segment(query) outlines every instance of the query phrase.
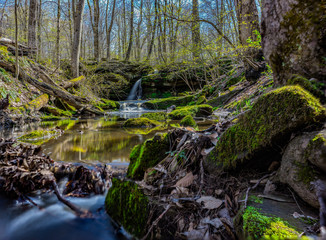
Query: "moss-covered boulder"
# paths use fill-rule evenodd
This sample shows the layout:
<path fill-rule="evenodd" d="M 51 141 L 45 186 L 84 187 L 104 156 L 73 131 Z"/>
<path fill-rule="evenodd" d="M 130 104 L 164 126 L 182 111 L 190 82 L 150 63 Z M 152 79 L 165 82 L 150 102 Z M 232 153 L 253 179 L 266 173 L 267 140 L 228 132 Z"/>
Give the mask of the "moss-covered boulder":
<path fill-rule="evenodd" d="M 113 178 L 112 181 L 112 185 L 107 194 L 105 202 L 105 207 L 107 212 L 112 218 L 126 229 L 126 231 L 135 236 L 140 238 L 146 234 L 146 228 L 149 212 L 149 203 L 147 198 L 137 184 L 129 181 L 124 181 Z"/>
<path fill-rule="evenodd" d="M 189 115 L 185 116 L 180 122 L 180 125 L 185 127 L 189 126 L 190 127 L 194 127 L 194 129 L 197 125 L 196 121 L 195 121 L 191 115 Z"/>
<path fill-rule="evenodd" d="M 249 165 L 258 169 L 267 169 L 271 161 L 281 157 L 278 150 L 287 143 L 292 133 L 296 132 L 303 129 L 308 126 L 311 127 L 319 124 L 325 120 L 326 115 L 325 109 L 316 98 L 299 86 L 287 86 L 275 90 L 268 93 L 259 98 L 250 111 L 241 117 L 237 123 L 224 132 L 213 151 L 207 156 L 206 163 L 210 166 L 217 166 L 223 170 L 234 170 L 243 165 Z"/>
<path fill-rule="evenodd" d="M 164 110 L 173 105 L 180 106 L 185 106 L 192 101 L 193 101 L 194 97 L 195 96 L 189 95 L 188 96 L 180 97 L 172 97 L 160 99 L 151 100 L 144 103 L 142 106 L 148 109 L 153 109 Z"/>
<path fill-rule="evenodd" d="M 128 128 L 130 127 L 135 128 L 149 128 L 156 127 L 160 125 L 161 125 L 161 123 L 157 121 L 148 119 L 149 118 L 140 117 L 142 118 L 131 118 L 124 122 L 123 127 Z"/>
<path fill-rule="evenodd" d="M 130 157 L 130 162 L 127 173 L 127 177 L 135 179 L 142 179 L 146 170 L 149 168 L 154 166 L 166 156 L 170 146 L 168 136 L 167 134 L 156 134 L 152 139 L 148 139 L 143 143 L 134 147 L 131 152 Z"/>
<path fill-rule="evenodd" d="M 319 204 L 317 196 L 317 189 L 313 183 L 318 180 L 324 181 L 326 185 L 326 179 L 325 175 L 326 169 L 326 130 L 306 133 L 293 139 L 288 145 L 285 150 L 282 159 L 281 166 L 278 172 L 278 176 L 281 182 L 288 184 L 303 200 L 313 207 L 318 208 Z"/>
<path fill-rule="evenodd" d="M 195 117 L 206 117 L 212 114 L 213 113 L 213 109 L 210 105 L 204 104 L 202 105 L 198 105 L 188 106 L 180 108 L 178 108 L 170 113 L 169 112 L 168 117 L 175 120 L 179 120 L 189 115 Z"/>
<path fill-rule="evenodd" d="M 149 113 L 145 113 L 140 116 L 143 118 L 147 118 L 151 120 L 160 121 L 165 121 L 167 118 L 167 113 L 165 112 L 147 112 Z"/>

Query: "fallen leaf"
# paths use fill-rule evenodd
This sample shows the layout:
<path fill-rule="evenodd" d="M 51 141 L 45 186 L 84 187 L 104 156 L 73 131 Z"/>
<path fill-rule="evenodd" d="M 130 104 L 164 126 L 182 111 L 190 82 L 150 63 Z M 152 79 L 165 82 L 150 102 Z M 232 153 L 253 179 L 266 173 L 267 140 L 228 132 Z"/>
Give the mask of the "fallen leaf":
<path fill-rule="evenodd" d="M 215 209 L 221 206 L 223 202 L 222 200 L 214 198 L 215 197 L 209 196 L 203 196 L 197 200 L 195 201 L 199 203 L 199 204 L 203 203 L 204 205 L 204 207 L 202 208 L 209 209 Z"/>
<path fill-rule="evenodd" d="M 192 172 L 190 172 L 188 173 L 175 184 L 174 187 L 187 187 L 191 185 L 193 183 L 194 179 L 194 174 L 193 176 Z"/>
<path fill-rule="evenodd" d="M 215 147 L 210 147 L 212 148 L 204 149 L 201 151 L 201 155 L 204 156 L 208 155 L 214 148 Z"/>
<path fill-rule="evenodd" d="M 211 225 L 217 229 L 218 229 L 223 226 L 223 225 L 222 221 L 218 218 L 211 219 L 208 217 L 209 218 L 205 218 L 200 222 L 205 224 L 209 224 Z"/>

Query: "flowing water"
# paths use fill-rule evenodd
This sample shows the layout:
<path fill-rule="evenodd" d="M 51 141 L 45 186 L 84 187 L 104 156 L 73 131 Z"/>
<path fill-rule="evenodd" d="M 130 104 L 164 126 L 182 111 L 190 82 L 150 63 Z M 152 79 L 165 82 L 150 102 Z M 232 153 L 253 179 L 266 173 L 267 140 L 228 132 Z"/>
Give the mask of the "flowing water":
<path fill-rule="evenodd" d="M 53 194 L 46 194 L 42 193 L 31 197 L 34 202 L 43 207 L 43 211 L 32 205 L 11 200 L 4 197 L 0 197 L 0 240 L 16 240 L 25 239 L 37 240 L 45 239 L 49 240 L 54 239 L 84 240 L 89 239 L 100 240 L 125 238 L 125 235 L 117 234 L 114 229 L 111 221 L 103 208 L 104 204 L 105 195 L 95 196 L 83 199 L 79 198 L 68 198 L 70 201 L 79 206 L 89 210 L 95 215 L 95 219 L 84 219 L 76 218 L 74 214 L 68 208 L 58 201 Z M 106 117 L 98 119 L 66 120 L 55 122 L 45 122 L 38 124 L 31 124 L 4 132 L 0 133 L 0 137 L 18 137 L 33 130 L 51 128 L 57 125 L 66 132 L 56 139 L 52 139 L 42 145 L 43 152 L 49 154 L 53 160 L 62 161 L 84 163 L 91 165 L 98 163 L 105 163 L 118 168 L 124 168 L 128 166 L 130 152 L 133 146 L 140 143 L 153 136 L 156 133 L 143 129 L 133 129 L 129 130 L 121 128 L 122 122 L 115 119 L 118 117 L 110 118 Z"/>
<path fill-rule="evenodd" d="M 131 150 L 135 145 L 143 142 L 147 139 L 152 137 L 157 132 L 150 129 L 126 129 L 122 128 L 123 118 L 138 117 L 145 111 L 140 105 L 145 101 L 122 101 L 120 111 L 108 114 L 104 117 L 95 119 L 64 120 L 53 122 L 46 122 L 29 124 L 17 127 L 0 133 L 0 137 L 17 137 L 35 130 L 52 128 L 56 126 L 64 130 L 64 134 L 56 138 L 49 140 L 42 144 L 43 152 L 50 155 L 53 160 L 70 162 L 83 163 L 90 165 L 99 163 L 111 165 L 114 168 L 126 168 L 129 163 L 129 155 Z M 105 194 L 82 199 L 78 198 L 67 198 L 72 202 L 79 206 L 89 210 L 95 215 L 95 219 L 83 219 L 77 218 L 68 208 L 58 201 L 54 195 L 49 193 L 40 193 L 30 197 L 33 201 L 43 208 L 43 211 L 29 204 L 11 200 L 0 196 L 0 240 L 39 240 L 43 239 L 50 240 L 54 239 L 69 240 L 82 240 L 91 239 L 95 240 L 120 239 L 125 238 L 125 234 L 120 234 L 116 233 L 109 217 L 103 208 L 104 204 Z M 203 122 L 202 128 L 206 128 L 210 122 Z"/>

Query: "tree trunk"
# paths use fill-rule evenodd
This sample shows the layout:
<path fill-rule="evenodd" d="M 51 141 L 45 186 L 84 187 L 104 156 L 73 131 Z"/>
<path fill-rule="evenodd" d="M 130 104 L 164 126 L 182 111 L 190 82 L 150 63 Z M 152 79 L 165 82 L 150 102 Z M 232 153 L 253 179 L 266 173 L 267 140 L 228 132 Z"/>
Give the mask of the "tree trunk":
<path fill-rule="evenodd" d="M 89 6 L 90 16 L 90 20 L 93 32 L 94 48 L 94 57 L 97 62 L 99 62 L 99 19 L 100 15 L 99 6 L 99 0 L 93 0 L 93 10 L 89 0 L 87 0 L 88 8 Z"/>
<path fill-rule="evenodd" d="M 151 39 L 149 45 L 148 53 L 147 55 L 147 60 L 146 58 L 147 62 L 150 58 L 152 53 L 155 37 L 155 34 L 157 25 L 158 15 L 158 11 L 157 0 L 154 1 L 155 9 L 155 15 L 154 26 L 153 26 Z"/>
<path fill-rule="evenodd" d="M 259 24 L 258 13 L 256 5 L 255 0 L 235 0 L 236 12 L 237 13 L 238 25 L 239 38 L 240 44 L 245 45 L 247 45 L 247 39 L 251 37 L 252 41 L 256 41 L 258 37 L 254 34 L 254 30 L 259 30 Z"/>
<path fill-rule="evenodd" d="M 15 5 L 14 9 L 15 13 L 15 49 L 16 47 L 15 56 L 15 76 L 17 80 L 19 75 L 19 70 L 18 53 L 18 16 L 17 12 L 18 4 L 17 0 L 15 0 Z"/>
<path fill-rule="evenodd" d="M 133 29 L 134 13 L 134 0 L 131 0 L 131 4 L 130 21 L 130 26 L 129 41 L 128 48 L 126 54 L 125 59 L 127 62 L 130 58 L 133 42 Z"/>
<path fill-rule="evenodd" d="M 61 14 L 60 7 L 60 0 L 58 0 L 57 15 L 57 28 L 56 45 L 55 51 L 56 53 L 56 57 L 55 61 L 57 66 L 60 66 L 60 18 Z"/>
<path fill-rule="evenodd" d="M 42 44 L 41 31 L 42 15 L 42 0 L 39 0 L 38 9 L 38 19 L 37 28 L 38 26 L 37 35 L 37 60 L 40 60 L 42 53 Z"/>
<path fill-rule="evenodd" d="M 200 54 L 200 26 L 199 19 L 198 0 L 192 0 L 192 35 L 193 53 L 193 57 L 194 59 L 198 59 Z"/>
<path fill-rule="evenodd" d="M 82 21 L 84 8 L 85 0 L 78 0 L 78 2 L 73 14 L 74 25 L 73 44 L 72 50 L 71 65 L 73 76 L 74 77 L 78 77 L 79 75 L 79 67 L 80 47 L 81 40 L 82 26 Z"/>
<path fill-rule="evenodd" d="M 31 49 L 35 50 L 37 49 L 36 38 L 36 25 L 37 9 L 38 9 L 37 5 L 37 0 L 30 0 L 29 14 L 28 25 L 28 45 Z M 35 52 L 31 51 L 30 57 L 35 57 Z"/>
<path fill-rule="evenodd" d="M 299 74 L 308 78 L 315 78 L 322 83 L 326 83 L 326 69 L 325 65 L 326 47 L 326 17 L 325 12 L 326 0 L 321 0 L 317 1 L 313 0 L 299 0 L 295 1 L 291 0 L 264 0 L 262 8 L 262 45 L 265 57 L 269 62 L 274 74 L 274 82 L 279 85 L 285 84 L 292 74 Z"/>
<path fill-rule="evenodd" d="M 143 0 L 141 0 L 140 5 L 140 13 L 139 20 L 137 26 L 136 44 L 136 60 L 138 61 L 140 60 L 141 50 L 140 36 L 141 32 L 141 26 L 143 15 Z"/>

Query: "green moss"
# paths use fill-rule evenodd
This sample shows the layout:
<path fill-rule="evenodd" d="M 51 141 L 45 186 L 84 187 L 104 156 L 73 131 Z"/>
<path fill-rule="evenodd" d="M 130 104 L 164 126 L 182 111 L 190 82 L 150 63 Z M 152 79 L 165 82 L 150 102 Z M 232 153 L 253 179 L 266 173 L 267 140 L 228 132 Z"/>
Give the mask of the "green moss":
<path fill-rule="evenodd" d="M 102 98 L 101 97 L 101 101 L 96 103 L 95 106 L 97 106 L 101 108 L 102 109 L 106 110 L 110 110 L 119 109 L 120 107 L 120 103 L 115 101 Z"/>
<path fill-rule="evenodd" d="M 147 198 L 137 184 L 127 181 L 123 181 L 113 178 L 112 181 L 112 185 L 107 194 L 105 201 L 105 205 L 107 213 L 116 221 L 123 226 L 126 231 L 139 238 L 145 235 L 146 231 L 146 227 L 149 213 L 149 203 Z"/>
<path fill-rule="evenodd" d="M 173 97 L 162 99 L 157 99 L 148 101 L 143 104 L 144 107 L 150 109 L 158 109 L 163 110 L 173 105 L 178 106 L 185 106 L 190 102 L 193 100 L 194 96 L 192 96 L 188 95 L 190 96 L 180 97 Z"/>
<path fill-rule="evenodd" d="M 260 213 L 256 208 L 249 206 L 245 211 L 243 215 L 243 230 L 248 239 L 271 239 L 275 240 L 288 239 L 299 239 L 299 233 L 294 229 L 289 226 L 288 222 L 284 221 L 279 218 L 271 217 L 266 216 Z"/>
<path fill-rule="evenodd" d="M 194 127 L 194 129 L 197 125 L 196 121 L 195 121 L 191 115 L 189 115 L 185 116 L 180 122 L 180 125 L 183 126 L 187 127 L 186 126 Z"/>
<path fill-rule="evenodd" d="M 151 120 L 161 121 L 165 121 L 167 118 L 167 113 L 165 112 L 147 112 L 149 113 L 145 113 L 140 116 L 143 118 L 147 118 Z"/>
<path fill-rule="evenodd" d="M 203 104 L 207 102 L 207 100 L 205 96 L 200 96 L 197 101 L 196 104 L 198 105 Z"/>
<path fill-rule="evenodd" d="M 259 98 L 250 111 L 239 119 L 238 123 L 231 127 L 222 135 L 215 148 L 208 156 L 207 161 L 214 162 L 225 170 L 235 169 L 240 164 L 245 163 L 252 159 L 260 153 L 272 148 L 275 141 L 279 146 L 284 145 L 292 133 L 301 130 L 307 126 L 312 126 L 320 123 L 326 118 L 325 109 L 316 98 L 309 93 L 298 86 L 287 86 L 275 90 L 266 94 Z M 265 162 L 257 162 L 256 165 L 263 164 Z"/>
<path fill-rule="evenodd" d="M 27 110 L 34 111 L 38 110 L 46 104 L 49 100 L 49 96 L 46 94 L 44 94 L 31 101 L 23 107 L 27 108 L 25 109 Z"/>
<path fill-rule="evenodd" d="M 135 146 L 131 152 L 130 157 L 130 162 L 127 173 L 127 177 L 135 179 L 142 179 L 146 170 L 149 168 L 154 166 L 166 156 L 166 152 L 169 151 L 169 142 L 167 134 L 157 134 L 151 139 L 146 140 L 143 144 Z"/>
<path fill-rule="evenodd" d="M 18 138 L 18 140 L 23 142 L 30 143 L 36 145 L 40 145 L 48 141 L 54 137 L 55 136 L 60 134 L 58 131 L 54 130 L 37 130 L 30 133 L 24 135 Z"/>
<path fill-rule="evenodd" d="M 52 106 L 47 106 L 43 108 L 42 107 L 42 111 L 49 113 L 55 116 L 60 116 L 71 117 L 73 113 L 69 111 L 66 111 L 56 107 Z"/>
<path fill-rule="evenodd" d="M 317 88 L 312 82 L 305 78 L 299 75 L 293 75 L 287 82 L 288 85 L 298 85 L 300 86 L 311 93 L 313 95 L 318 98 L 322 101 L 325 102 L 326 100 L 326 98 L 322 91 Z"/>
<path fill-rule="evenodd" d="M 125 128 L 131 127 L 144 128 L 148 128 L 155 127 L 161 125 L 161 123 L 157 121 L 148 119 L 149 118 L 140 117 L 142 118 L 134 118 L 128 119 L 125 123 L 124 121 L 123 127 L 127 127 Z"/>
<path fill-rule="evenodd" d="M 185 106 L 187 107 L 178 108 L 170 113 L 169 112 L 168 117 L 175 120 L 179 120 L 183 118 L 188 115 L 193 116 L 199 117 L 203 117 L 211 115 L 213 111 L 213 109 L 210 105 L 204 104 L 203 105 Z"/>

